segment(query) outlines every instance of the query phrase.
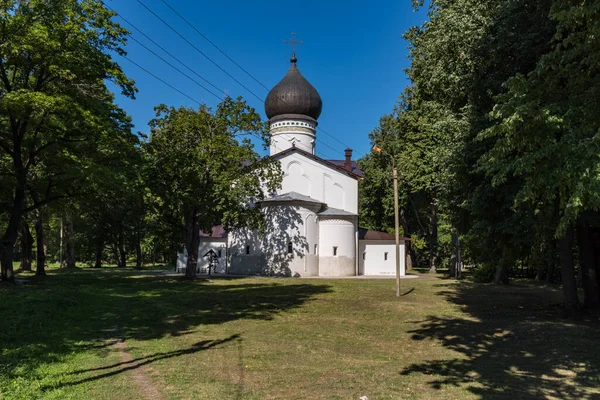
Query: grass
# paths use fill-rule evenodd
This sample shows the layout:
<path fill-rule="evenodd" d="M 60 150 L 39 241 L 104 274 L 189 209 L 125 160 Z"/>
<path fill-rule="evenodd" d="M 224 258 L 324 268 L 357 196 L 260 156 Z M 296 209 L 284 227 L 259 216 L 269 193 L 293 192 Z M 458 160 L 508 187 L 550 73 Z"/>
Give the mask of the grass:
<path fill-rule="evenodd" d="M 49 276 L 39 279 L 27 274 L 28 283 L 0 288 L 0 399 L 134 399 L 153 398 L 176 399 L 358 399 L 361 395 L 372 399 L 479 399 L 600 398 L 600 320 L 592 316 L 576 320 L 561 320 L 559 311 L 560 293 L 557 289 L 519 283 L 506 287 L 469 283 L 429 276 L 402 282 L 404 296 L 397 300 L 393 280 L 314 280 L 265 278 L 225 279 L 187 281 L 179 278 L 115 269 L 49 270 Z"/>
<path fill-rule="evenodd" d="M 175 270 L 174 266 L 163 263 L 147 263 L 143 264 L 141 270 Z M 46 271 L 48 271 L 56 269 L 60 269 L 60 264 L 57 262 L 47 262 L 46 265 Z M 93 268 L 93 264 L 90 262 L 77 262 L 77 267 L 81 269 Z M 13 261 L 13 270 L 16 272 L 20 272 L 20 261 Z M 101 268 L 121 268 L 116 264 L 111 264 L 103 263 Z M 132 269 L 135 265 L 135 260 L 128 260 L 128 263 L 126 269 Z M 36 264 L 35 259 L 32 264 L 32 271 L 36 271 Z"/>

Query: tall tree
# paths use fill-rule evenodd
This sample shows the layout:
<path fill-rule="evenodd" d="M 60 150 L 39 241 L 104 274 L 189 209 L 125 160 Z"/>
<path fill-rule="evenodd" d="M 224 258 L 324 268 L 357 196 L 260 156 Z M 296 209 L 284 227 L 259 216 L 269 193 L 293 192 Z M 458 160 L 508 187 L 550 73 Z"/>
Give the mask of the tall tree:
<path fill-rule="evenodd" d="M 600 34 L 599 11 L 597 2 L 581 1 L 554 1 L 549 18 L 557 24 L 549 51 L 541 56 L 530 72 L 517 74 L 506 82 L 507 92 L 498 97 L 493 116 L 498 122 L 480 135 L 485 139 L 494 139 L 494 145 L 484 157 L 484 166 L 498 182 L 508 181 L 517 175 L 521 183 L 515 197 L 517 204 L 534 204 L 538 206 L 547 199 L 554 199 L 557 204 L 555 234 L 560 243 L 562 267 L 565 295 L 565 307 L 573 309 L 576 297 L 572 262 L 568 260 L 574 225 L 576 227 L 586 307 L 600 308 L 599 278 L 600 246 L 598 239 L 600 216 L 597 211 L 600 207 L 600 141 L 598 137 L 600 126 L 597 116 L 600 112 L 600 84 L 598 80 L 600 52 L 598 38 Z"/>
<path fill-rule="evenodd" d="M 268 158 L 260 159 L 246 135 L 261 135 L 265 148 L 268 143 L 267 131 L 258 114 L 241 99 L 225 98 L 214 111 L 204 106 L 196 110 L 184 107 L 178 109 L 161 105 L 156 108 L 157 116 L 150 123 L 152 131 L 148 146 L 150 182 L 155 197 L 155 205 L 160 212 L 173 223 L 172 227 L 182 233 L 181 237 L 188 254 L 186 277 L 195 277 L 198 258 L 198 249 L 201 230 L 210 230 L 212 226 L 221 223 L 228 227 L 261 225 L 261 212 L 253 205 L 267 194 L 273 192 L 280 182 L 281 174 L 278 163 Z"/>
<path fill-rule="evenodd" d="M 114 14 L 106 9 L 100 0 L 8 0 L 0 3 L 0 157 L 6 178 L 3 177 L 4 189 L 10 193 L 6 225 L 0 235 L 0 261 L 2 269 L 1 280 L 13 280 L 12 254 L 23 215 L 34 208 L 26 203 L 28 190 L 36 190 L 40 196 L 39 206 L 59 198 L 67 197 L 80 188 L 78 184 L 84 177 L 92 161 L 88 156 L 109 131 L 113 130 L 119 116 L 105 83 L 110 80 L 120 86 L 126 96 L 133 96 L 135 90 L 133 84 L 111 58 L 113 52 L 122 54 L 127 31 L 111 20 Z"/>

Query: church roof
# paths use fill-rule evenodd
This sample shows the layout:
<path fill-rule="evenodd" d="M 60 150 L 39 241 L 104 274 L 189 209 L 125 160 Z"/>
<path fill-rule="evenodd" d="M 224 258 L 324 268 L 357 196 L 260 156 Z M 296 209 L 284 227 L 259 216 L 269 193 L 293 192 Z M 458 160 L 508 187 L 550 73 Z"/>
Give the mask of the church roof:
<path fill-rule="evenodd" d="M 291 147 L 273 155 L 270 157 L 276 158 L 295 152 L 299 153 L 320 163 L 345 174 L 356 179 L 364 179 L 362 172 L 357 166 L 355 161 L 352 161 L 353 169 L 352 171 L 348 171 L 344 166 L 344 160 L 326 160 L 304 150 L 297 147 Z"/>
<path fill-rule="evenodd" d="M 318 215 L 323 216 L 356 216 L 358 215 L 344 210 L 333 208 L 327 208 L 327 209 L 323 211 L 318 213 Z"/>
<path fill-rule="evenodd" d="M 322 101 L 320 96 L 316 89 L 303 77 L 296 65 L 296 59 L 295 56 L 290 60 L 292 63 L 286 75 L 268 94 L 265 101 L 265 110 L 266 114 L 269 119 L 284 114 L 294 114 L 308 116 L 315 120 L 319 119 L 322 109 Z"/>
<path fill-rule="evenodd" d="M 323 204 L 322 202 L 308 196 L 292 191 L 290 192 L 273 196 L 266 199 L 261 202 L 279 202 L 296 201 L 300 201 L 310 203 L 319 204 Z"/>
<path fill-rule="evenodd" d="M 363 173 L 360 169 L 356 161 L 351 161 L 351 164 L 352 172 L 356 175 L 362 178 L 364 178 L 364 174 Z M 343 168 L 345 164 L 345 160 L 324 160 L 330 163 Z"/>
<path fill-rule="evenodd" d="M 219 225 L 212 227 L 212 228 L 210 233 L 209 233 L 201 231 L 200 233 L 200 237 L 221 238 L 227 238 L 228 233 L 224 229 L 223 225 Z"/>
<path fill-rule="evenodd" d="M 395 240 L 395 235 L 384 232 L 367 229 L 363 228 L 359 228 L 359 240 Z M 400 242 L 410 241 L 410 238 L 400 236 Z"/>

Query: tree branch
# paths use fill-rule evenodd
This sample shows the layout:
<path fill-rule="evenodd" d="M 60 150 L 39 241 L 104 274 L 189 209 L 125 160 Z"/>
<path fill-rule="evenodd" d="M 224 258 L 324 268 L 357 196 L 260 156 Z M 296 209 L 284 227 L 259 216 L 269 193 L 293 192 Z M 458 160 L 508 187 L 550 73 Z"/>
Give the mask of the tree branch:
<path fill-rule="evenodd" d="M 14 153 L 10 148 L 9 144 L 0 138 L 0 148 L 1 148 L 8 154 L 12 157 L 13 155 L 14 157 Z"/>
<path fill-rule="evenodd" d="M 4 84 L 7 92 L 11 92 L 12 90 L 10 82 L 6 71 L 2 62 L 0 62 L 0 78 Z"/>

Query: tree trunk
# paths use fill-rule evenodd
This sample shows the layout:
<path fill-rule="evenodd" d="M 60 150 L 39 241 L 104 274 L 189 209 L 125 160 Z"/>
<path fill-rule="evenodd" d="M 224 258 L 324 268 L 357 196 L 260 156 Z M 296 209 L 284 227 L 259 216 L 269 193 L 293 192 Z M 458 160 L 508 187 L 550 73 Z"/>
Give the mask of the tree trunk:
<path fill-rule="evenodd" d="M 542 281 L 545 269 L 545 264 L 546 256 L 545 258 L 546 248 L 545 250 L 546 242 L 542 241 L 539 247 L 539 251 L 536 258 L 537 265 L 536 272 L 535 280 L 538 281 Z"/>
<path fill-rule="evenodd" d="M 563 305 L 566 313 L 571 314 L 579 308 L 579 302 L 575 277 L 573 258 L 573 232 L 572 228 L 568 228 L 564 236 L 559 239 L 557 243 L 560 259 L 561 273 L 563 289 Z"/>
<path fill-rule="evenodd" d="M 126 268 L 127 261 L 126 258 L 126 254 L 124 246 L 124 236 L 123 229 L 121 226 L 118 237 L 118 243 L 119 259 L 119 263 L 121 268 Z"/>
<path fill-rule="evenodd" d="M 36 261 L 36 276 L 46 276 L 45 269 L 47 254 L 47 249 L 43 225 L 43 215 L 41 210 L 39 207 L 35 209 L 35 214 L 36 220 L 35 225 L 37 254 Z"/>
<path fill-rule="evenodd" d="M 115 242 L 112 246 L 113 256 L 118 268 L 121 268 L 122 266 L 120 262 L 120 258 L 118 248 L 118 244 Z"/>
<path fill-rule="evenodd" d="M 554 273 L 555 267 L 554 263 L 549 263 L 547 267 L 546 280 L 547 283 L 553 283 L 554 279 Z"/>
<path fill-rule="evenodd" d="M 96 244 L 95 257 L 95 261 L 94 268 L 101 268 L 102 266 L 102 259 L 104 244 L 102 240 L 98 240 Z"/>
<path fill-rule="evenodd" d="M 143 265 L 143 254 L 141 245 L 141 241 L 139 233 L 137 233 L 136 236 L 136 269 L 141 269 Z"/>
<path fill-rule="evenodd" d="M 509 276 L 508 274 L 509 268 L 505 261 L 501 261 L 499 265 L 497 266 L 494 279 L 494 283 L 499 284 L 505 284 L 503 285 L 509 284 Z"/>
<path fill-rule="evenodd" d="M 436 209 L 435 200 L 432 200 L 430 207 L 430 227 L 431 231 L 429 248 L 430 258 L 430 273 L 436 273 L 437 255 L 438 233 L 438 226 L 437 213 Z"/>
<path fill-rule="evenodd" d="M 4 233 L 0 239 L 0 280 L 4 282 L 14 282 L 13 259 L 13 255 L 14 247 L 17 241 L 19 228 L 21 224 L 23 204 L 24 204 L 25 198 L 24 181 L 23 184 L 18 186 L 13 197 L 13 203 L 9 221 Z"/>
<path fill-rule="evenodd" d="M 200 240 L 200 235 L 199 222 L 197 208 L 193 207 L 192 213 L 188 213 L 188 220 L 186 223 L 186 243 L 188 255 L 186 269 L 186 277 L 191 278 L 196 277 L 196 272 L 198 257 L 198 251 Z"/>
<path fill-rule="evenodd" d="M 21 227 L 21 263 L 19 269 L 21 271 L 32 271 L 33 247 L 34 239 L 31 233 L 28 225 L 26 221 L 24 220 Z"/>
<path fill-rule="evenodd" d="M 581 219 L 577 224 L 577 234 L 583 283 L 584 297 L 584 307 L 591 309 L 596 309 L 600 307 L 600 296 L 595 260 L 595 255 L 592 234 L 592 230 L 587 221 Z"/>
<path fill-rule="evenodd" d="M 411 271 L 413 266 L 414 252 L 412 244 L 412 241 L 405 241 L 405 260 L 406 272 Z M 404 208 L 400 208 L 400 220 L 402 225 L 403 231 L 404 236 L 410 238 L 411 236 L 411 231 L 409 227 Z"/>
<path fill-rule="evenodd" d="M 494 279 L 494 283 L 499 284 L 505 284 L 503 285 L 509 284 L 509 270 L 510 266 L 509 265 L 510 261 L 508 255 L 509 252 L 506 245 L 503 245 L 502 258 L 497 266 Z"/>
<path fill-rule="evenodd" d="M 68 215 L 66 219 L 64 226 L 65 226 L 66 246 L 66 251 L 65 258 L 66 268 L 76 268 L 75 253 L 75 246 L 73 224 L 72 216 Z"/>

